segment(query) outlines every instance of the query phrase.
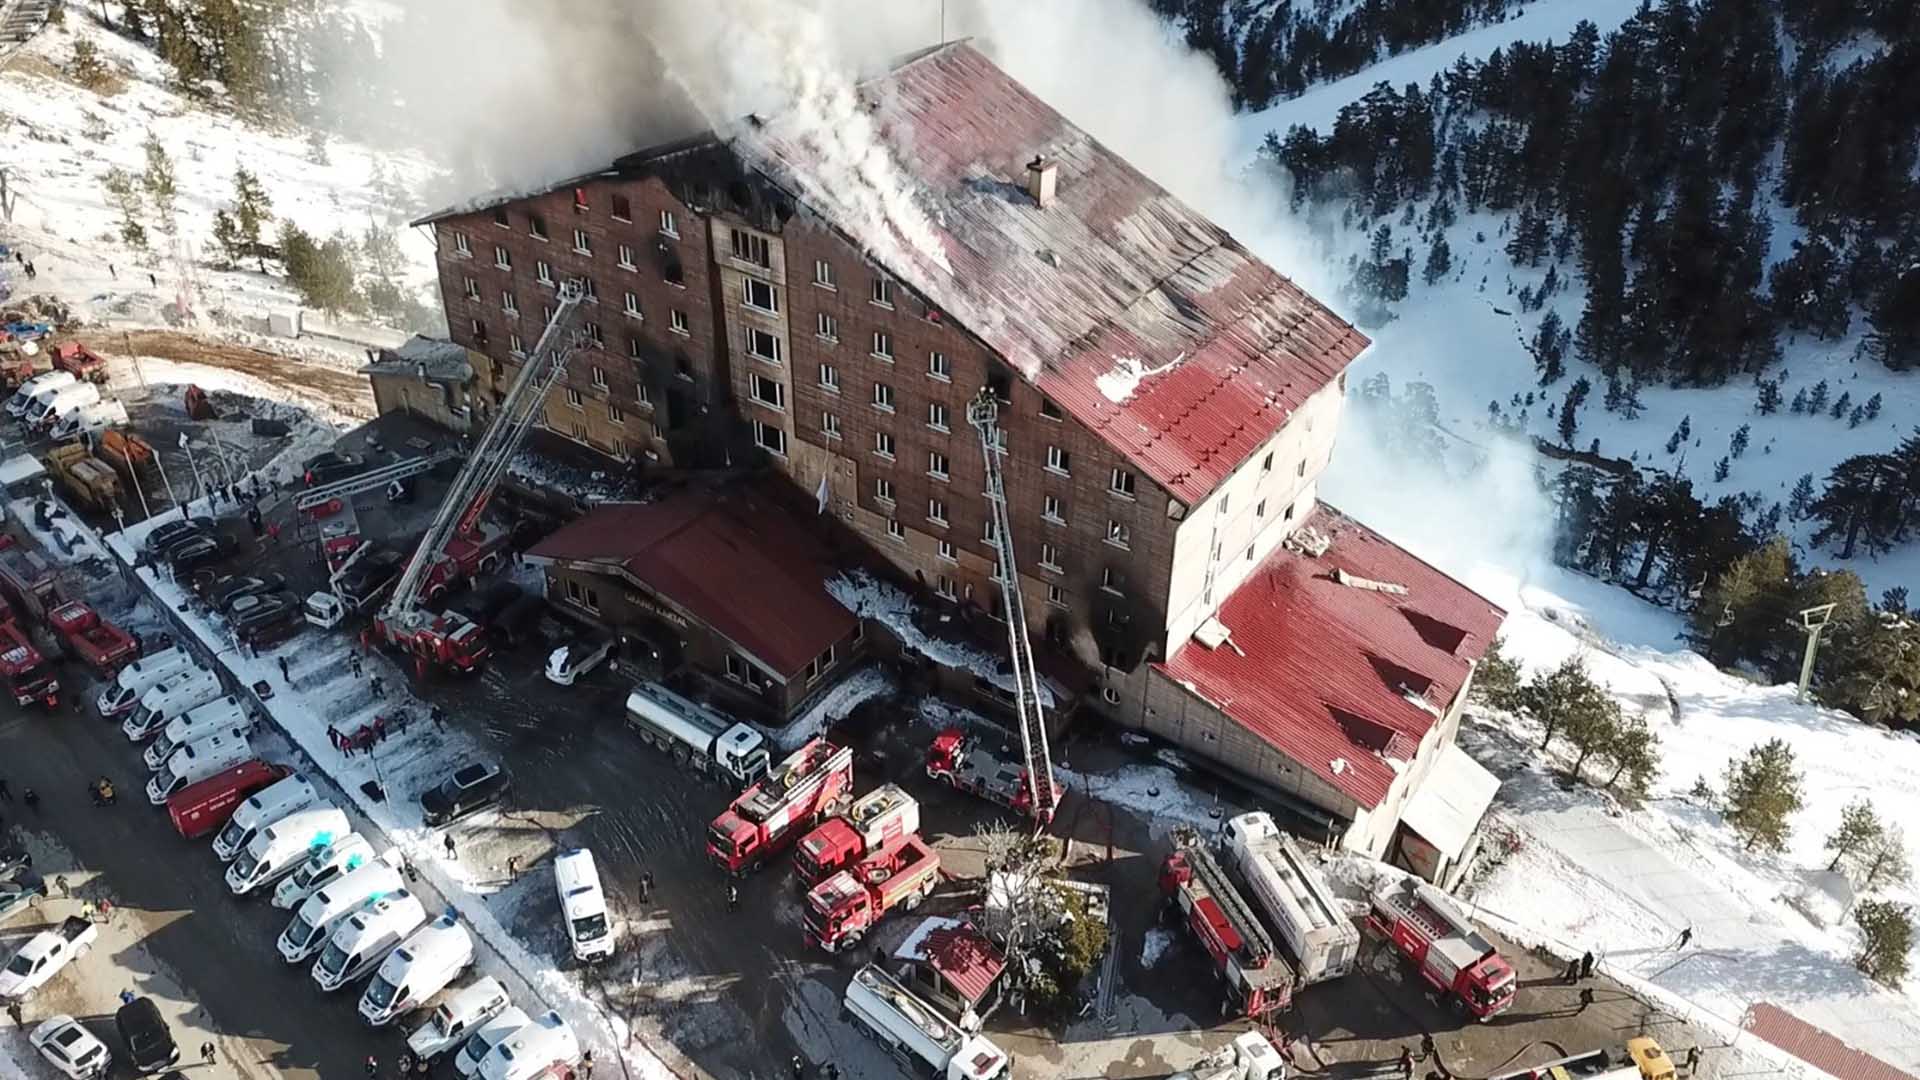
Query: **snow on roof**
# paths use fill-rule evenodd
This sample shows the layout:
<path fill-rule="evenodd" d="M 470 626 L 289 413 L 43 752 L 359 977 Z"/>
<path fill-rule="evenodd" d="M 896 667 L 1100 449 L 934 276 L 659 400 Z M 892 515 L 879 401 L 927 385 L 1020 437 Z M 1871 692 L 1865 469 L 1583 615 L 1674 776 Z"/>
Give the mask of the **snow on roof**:
<path fill-rule="evenodd" d="M 362 373 L 393 375 L 419 375 L 440 381 L 463 382 L 471 378 L 473 373 L 464 347 L 452 341 L 415 335 L 396 349 L 381 349 L 377 359 L 362 367 Z"/>
<path fill-rule="evenodd" d="M 1443 749 L 1438 760 L 1406 807 L 1402 819 L 1450 860 L 1460 855 L 1489 806 L 1500 784 L 1499 780 L 1456 745 L 1451 744 Z"/>
<path fill-rule="evenodd" d="M 825 589 L 826 555 L 812 542 L 806 525 L 762 500 L 688 492 L 656 503 L 604 505 L 555 532 L 529 551 L 532 556 L 578 561 L 614 563 L 709 626 L 781 678 L 792 679 L 830 646 L 852 633 L 857 619 Z"/>
<path fill-rule="evenodd" d="M 1824 1030 L 1771 1003 L 1755 1002 L 1742 1019 L 1742 1027 L 1806 1063 L 1839 1080 L 1915 1080 L 1914 1076 L 1881 1059 L 1851 1046 Z"/>
<path fill-rule="evenodd" d="M 1464 684 L 1472 665 L 1492 640 L 1506 613 L 1463 585 L 1332 508 L 1320 503 L 1302 525 L 1333 539 L 1317 559 L 1282 545 L 1224 602 L 1216 617 L 1231 633 L 1237 649 L 1211 649 L 1187 641 L 1155 668 L 1365 808 L 1380 805 L 1399 770 L 1392 759 L 1405 763 Z M 1340 583 L 1335 571 L 1405 586 L 1405 594 Z"/>
<path fill-rule="evenodd" d="M 861 245 L 945 317 L 950 316 L 1179 499 L 1195 503 L 1279 429 L 1302 400 L 1332 381 L 1368 344 L 1365 336 L 1257 258 L 1201 213 L 1180 201 L 1047 105 L 964 41 L 927 50 L 858 89 L 862 104 L 908 174 L 917 207 L 932 207 L 931 237 L 825 188 L 819 146 L 787 136 L 778 119 L 744 130 L 734 141 L 743 154 Z M 1057 198 L 1044 209 L 1027 193 L 1028 163 L 1039 156 L 1057 168 Z"/>

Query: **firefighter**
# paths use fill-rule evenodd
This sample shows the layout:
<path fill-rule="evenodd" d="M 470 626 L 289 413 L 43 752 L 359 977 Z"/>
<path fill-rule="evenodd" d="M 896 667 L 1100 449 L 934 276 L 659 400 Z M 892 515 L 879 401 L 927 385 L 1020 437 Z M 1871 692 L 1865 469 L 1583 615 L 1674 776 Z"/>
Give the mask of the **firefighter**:
<path fill-rule="evenodd" d="M 739 899 L 737 885 L 729 881 L 726 890 L 726 901 L 729 912 L 737 911 Z"/>

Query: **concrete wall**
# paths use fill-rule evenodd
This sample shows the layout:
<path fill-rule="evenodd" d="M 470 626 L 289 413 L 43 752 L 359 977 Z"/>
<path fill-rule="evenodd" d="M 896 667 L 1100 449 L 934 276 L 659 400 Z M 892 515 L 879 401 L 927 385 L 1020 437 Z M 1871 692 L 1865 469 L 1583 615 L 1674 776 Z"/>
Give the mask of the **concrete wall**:
<path fill-rule="evenodd" d="M 469 402 L 469 387 L 422 379 L 416 376 L 375 374 L 369 376 L 378 415 L 393 412 L 409 412 L 450 431 L 464 432 L 469 430 L 472 414 Z"/>

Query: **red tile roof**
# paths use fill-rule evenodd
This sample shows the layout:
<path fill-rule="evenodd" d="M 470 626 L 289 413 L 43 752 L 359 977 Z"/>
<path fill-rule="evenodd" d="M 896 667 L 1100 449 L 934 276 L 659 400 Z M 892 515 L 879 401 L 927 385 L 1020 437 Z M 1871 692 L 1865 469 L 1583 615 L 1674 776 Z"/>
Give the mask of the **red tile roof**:
<path fill-rule="evenodd" d="M 1320 504 L 1295 535 L 1332 537 L 1327 551 L 1313 558 L 1282 545 L 1227 599 L 1215 617 L 1231 632 L 1231 643 L 1211 649 L 1191 639 L 1156 669 L 1216 706 L 1237 723 L 1366 808 L 1380 804 L 1398 772 L 1389 759 L 1405 762 L 1460 690 L 1474 660 L 1484 653 L 1506 613 L 1443 573 L 1333 509 Z M 1405 594 L 1364 587 L 1369 582 L 1405 587 Z M 1424 704 L 1408 699 L 1413 690 Z"/>
<path fill-rule="evenodd" d="M 788 127 L 778 115 L 738 136 L 735 149 L 868 252 L 934 309 L 964 327 L 1171 494 L 1190 504 L 1201 499 L 1279 429 L 1305 398 L 1333 380 L 1369 343 L 1363 335 L 1011 78 L 963 41 L 929 50 L 859 88 L 859 96 L 895 157 L 915 200 L 889 199 L 827 162 L 816 132 Z M 1057 202 L 1043 210 L 1025 191 L 1028 162 L 1038 154 L 1058 163 Z"/>
<path fill-rule="evenodd" d="M 1743 1018 L 1743 1027 L 1806 1063 L 1839 1080 L 1915 1080 L 1914 1076 L 1872 1055 L 1854 1048 L 1833 1035 L 1798 1018 L 1771 1003 L 1760 1002 L 1753 1005 Z"/>
<path fill-rule="evenodd" d="M 970 926 L 934 929 L 925 935 L 923 951 L 927 963 L 944 977 L 954 990 L 971 1003 L 977 1003 L 985 996 L 1004 969 L 1004 961 L 991 942 Z"/>
<path fill-rule="evenodd" d="M 792 679 L 828 647 L 854 631 L 856 617 L 831 597 L 823 585 L 831 571 L 826 553 L 810 541 L 807 525 L 781 509 L 740 494 L 681 493 L 656 503 L 605 505 L 554 533 L 529 551 L 535 556 L 618 565 L 783 677 Z"/>

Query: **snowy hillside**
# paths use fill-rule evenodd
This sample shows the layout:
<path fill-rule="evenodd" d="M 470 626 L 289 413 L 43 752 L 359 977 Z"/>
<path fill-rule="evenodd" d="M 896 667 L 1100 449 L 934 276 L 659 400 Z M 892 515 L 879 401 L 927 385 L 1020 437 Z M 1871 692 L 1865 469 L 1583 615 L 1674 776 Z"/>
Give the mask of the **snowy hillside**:
<path fill-rule="evenodd" d="M 0 234 L 34 261 L 40 277 L 27 282 L 18 265 L 12 267 L 14 295 L 51 292 L 75 304 L 75 314 L 90 321 L 142 324 L 178 323 L 182 306 L 197 318 L 230 324 L 299 306 L 276 266 L 273 274 L 220 270 L 212 225 L 216 211 L 233 206 L 235 169 L 244 166 L 258 177 L 273 205 L 263 238 L 270 241 L 280 221 L 291 221 L 321 240 L 343 229 L 356 239 L 372 220 L 395 226 L 404 262 L 398 283 L 437 310 L 430 242 L 402 225 L 412 197 L 432 171 L 421 156 L 374 150 L 335 138 L 326 139 L 324 165 L 303 129 L 267 130 L 199 106 L 169 89 L 169 69 L 153 51 L 102 28 L 85 5 L 70 5 L 64 25 L 49 27 L 0 63 L 0 129 L 16 209 Z M 166 236 L 149 199 L 141 214 L 151 251 L 131 250 L 120 238 L 120 214 L 101 183 L 111 167 L 139 175 L 148 165 L 143 143 L 155 137 L 172 160 L 177 187 L 178 241 Z M 109 74 L 98 92 L 86 89 L 67 74 L 81 41 L 95 47 Z"/>

